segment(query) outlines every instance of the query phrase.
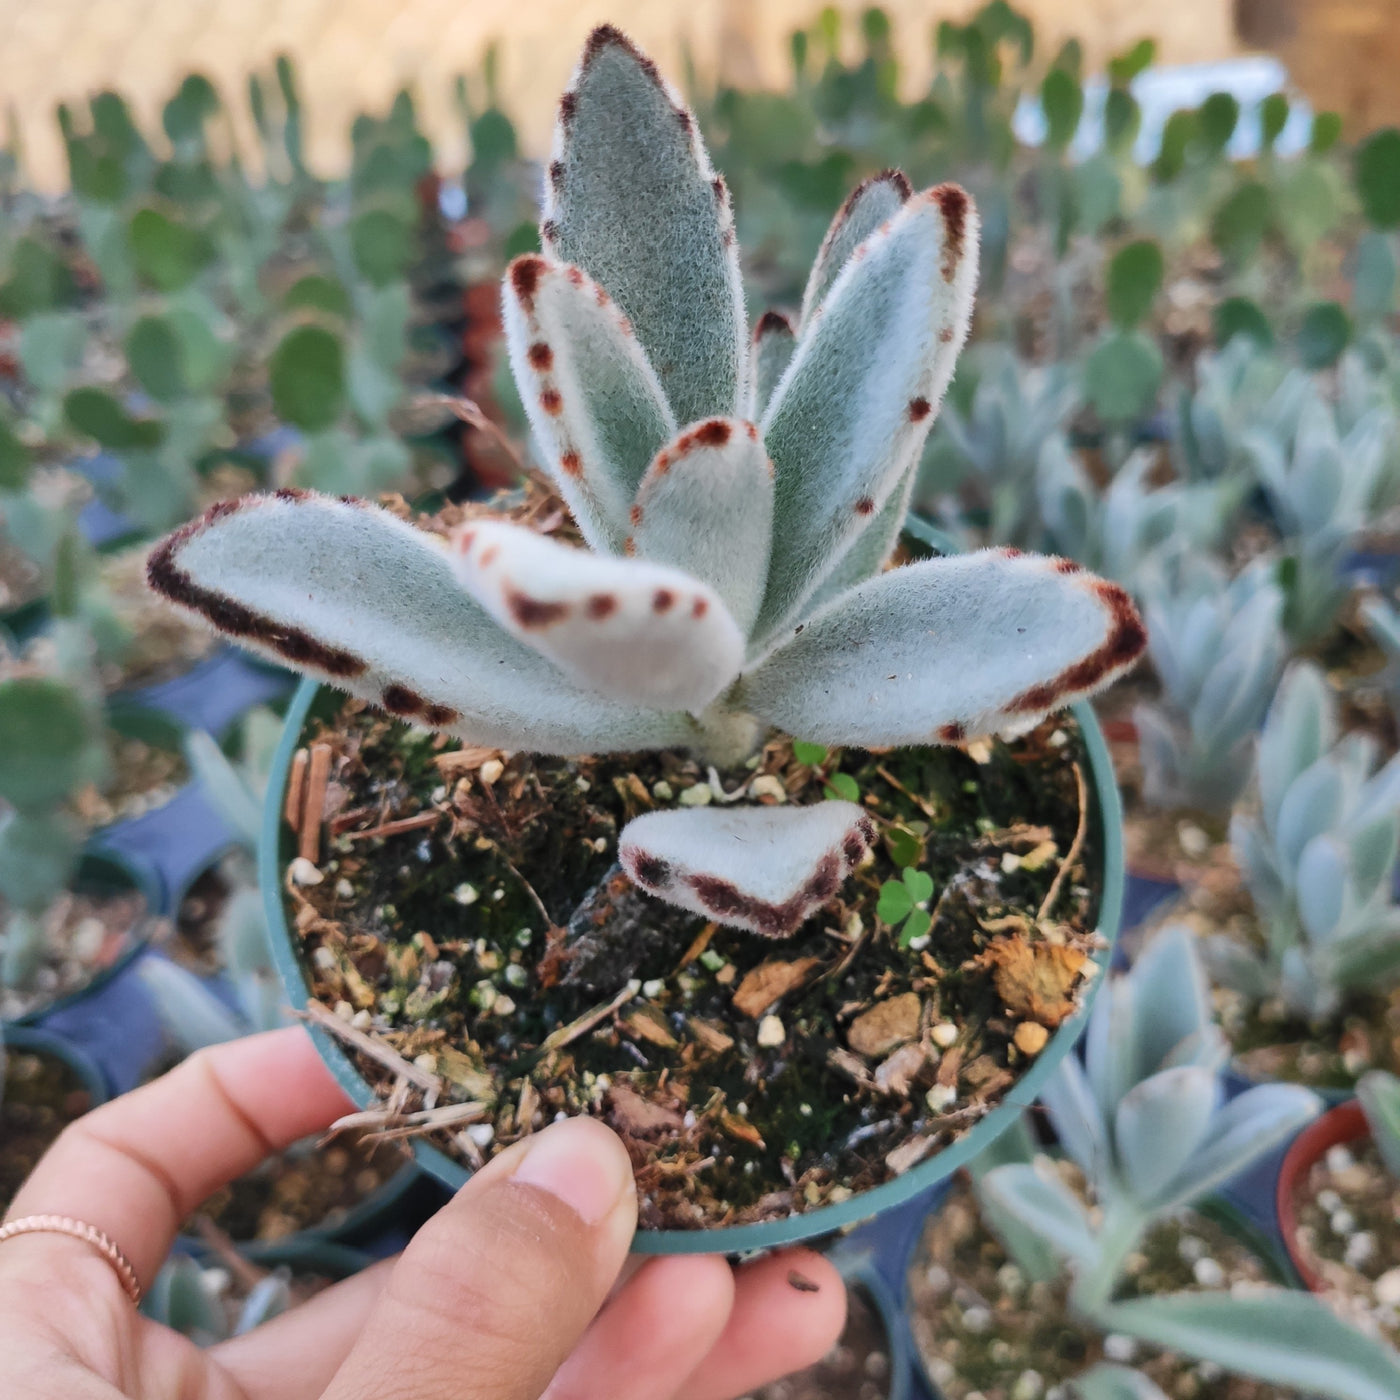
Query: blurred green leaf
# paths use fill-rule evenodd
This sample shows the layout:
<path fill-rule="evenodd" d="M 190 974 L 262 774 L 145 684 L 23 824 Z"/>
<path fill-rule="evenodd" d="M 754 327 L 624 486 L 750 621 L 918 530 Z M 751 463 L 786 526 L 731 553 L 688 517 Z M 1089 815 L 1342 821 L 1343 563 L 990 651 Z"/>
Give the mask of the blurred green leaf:
<path fill-rule="evenodd" d="M 1101 419 L 1109 423 L 1125 423 L 1145 417 L 1154 408 L 1164 369 L 1160 352 L 1153 341 L 1136 332 L 1117 332 L 1101 340 L 1084 365 L 1084 386 L 1086 397 Z"/>
<path fill-rule="evenodd" d="M 128 243 L 136 269 L 144 279 L 161 291 L 174 292 L 188 285 L 215 257 L 215 248 L 203 234 L 151 207 L 140 209 L 133 217 L 128 230 Z"/>
<path fill-rule="evenodd" d="M 188 391 L 179 339 L 168 318 L 149 314 L 136 321 L 128 334 L 125 349 L 129 366 L 144 390 L 158 402 L 168 402 L 182 396 Z"/>
<path fill-rule="evenodd" d="M 269 376 L 275 410 L 283 420 L 308 432 L 315 432 L 334 424 L 342 412 L 345 398 L 345 357 L 341 342 L 329 331 L 319 326 L 303 325 L 289 331 L 275 349 L 269 363 Z"/>
<path fill-rule="evenodd" d="M 41 810 L 62 800 L 89 776 L 91 723 L 86 707 L 71 686 L 44 677 L 20 677 L 0 684 L 0 733 L 6 737 L 0 748 L 0 796 L 22 812 Z"/>
<path fill-rule="evenodd" d="M 517 225 L 507 237 L 504 243 L 502 253 L 503 258 L 508 261 L 524 253 L 539 252 L 542 246 L 538 226 L 534 221 L 524 221 Z"/>
<path fill-rule="evenodd" d="M 1079 82 L 1073 74 L 1060 67 L 1054 67 L 1047 74 L 1041 86 L 1041 101 L 1047 124 L 1046 142 L 1053 150 L 1064 151 L 1073 139 L 1083 113 L 1084 95 Z"/>
<path fill-rule="evenodd" d="M 302 277 L 287 291 L 283 304 L 287 310 L 306 309 L 319 311 L 347 320 L 353 315 L 353 309 L 349 295 L 339 280 L 324 274 L 314 273 Z"/>
<path fill-rule="evenodd" d="M 517 136 L 514 125 L 505 113 L 494 107 L 485 110 L 470 126 L 469 132 L 473 165 L 493 169 L 516 159 L 518 154 Z"/>
<path fill-rule="evenodd" d="M 859 800 L 859 788 L 855 778 L 848 774 L 839 772 L 829 775 L 826 792 L 829 797 L 833 796 L 849 802 L 855 802 Z"/>
<path fill-rule="evenodd" d="M 1213 318 L 1214 335 L 1217 346 L 1224 347 L 1235 335 L 1246 335 L 1255 341 L 1261 348 L 1268 349 L 1274 345 L 1274 334 L 1267 317 L 1257 303 L 1247 297 L 1231 297 L 1220 303 L 1215 310 Z"/>
<path fill-rule="evenodd" d="M 0 896 L 14 909 L 39 912 L 46 908 L 64 887 L 78 866 L 84 833 L 82 826 L 70 813 L 61 810 L 30 814 L 15 812 L 0 818 Z"/>
<path fill-rule="evenodd" d="M 1260 107 L 1261 140 L 1265 150 L 1271 150 L 1286 125 L 1290 112 L 1290 106 L 1287 96 L 1281 92 L 1275 92 L 1264 98 Z"/>
<path fill-rule="evenodd" d="M 372 284 L 380 286 L 402 277 L 413 254 L 413 230 L 388 209 L 378 208 L 359 213 L 351 222 L 350 233 L 352 252 L 357 269 Z"/>
<path fill-rule="evenodd" d="M 1200 123 L 1198 113 L 1187 110 L 1178 110 L 1168 117 L 1163 128 L 1158 155 L 1154 164 L 1154 171 L 1158 179 L 1168 181 L 1176 178 L 1184 168 L 1188 151 L 1199 132 Z"/>
<path fill-rule="evenodd" d="M 1211 238 L 1221 253 L 1237 265 L 1247 264 L 1257 251 L 1271 224 L 1271 203 L 1268 189 L 1259 181 L 1248 181 L 1238 186 L 1217 209 L 1211 221 Z"/>
<path fill-rule="evenodd" d="M 1165 269 L 1163 254 L 1156 241 L 1145 239 L 1128 243 L 1115 254 L 1108 267 L 1106 293 L 1109 316 L 1120 329 L 1130 330 L 1149 314 L 1162 285 Z"/>
<path fill-rule="evenodd" d="M 70 305 L 76 292 L 65 261 L 44 243 L 27 234 L 16 241 L 9 260 L 9 275 L 0 288 L 0 314 L 13 319 L 24 319 L 38 312 L 57 309 Z"/>
<path fill-rule="evenodd" d="M 29 480 L 30 466 L 30 451 L 14 431 L 7 413 L 0 412 L 0 491 L 17 492 L 24 490 Z"/>
<path fill-rule="evenodd" d="M 1349 342 L 1351 334 L 1351 323 L 1344 308 L 1334 300 L 1313 304 L 1305 314 L 1299 329 L 1297 341 L 1299 357 L 1305 367 L 1312 370 L 1325 369 L 1336 363 Z"/>
<path fill-rule="evenodd" d="M 1366 217 L 1378 229 L 1400 228 L 1400 129 L 1390 127 L 1374 133 L 1359 148 L 1355 157 L 1355 183 Z"/>
<path fill-rule="evenodd" d="M 1136 77 L 1150 67 L 1155 58 L 1156 44 L 1152 38 L 1142 38 L 1123 54 L 1110 60 L 1107 69 L 1110 81 L 1115 87 L 1124 88 Z"/>
<path fill-rule="evenodd" d="M 1322 111 L 1314 116 L 1310 137 L 1309 148 L 1313 154 L 1324 154 L 1333 148 L 1341 138 L 1343 126 L 1341 115 L 1331 111 Z"/>
<path fill-rule="evenodd" d="M 1226 91 L 1209 94 L 1199 109 L 1199 135 L 1206 152 L 1213 156 L 1222 155 L 1236 129 L 1240 113 L 1239 101 Z"/>
<path fill-rule="evenodd" d="M 884 923 L 893 925 L 907 917 L 914 907 L 914 898 L 903 880 L 887 880 L 881 887 L 877 905 L 876 916 Z"/>
<path fill-rule="evenodd" d="M 69 391 L 64 400 L 65 417 L 74 430 L 96 440 L 101 446 L 116 451 L 155 448 L 163 439 L 162 425 L 152 420 L 129 416 L 115 397 L 105 391 L 89 386 Z"/>
<path fill-rule="evenodd" d="M 808 766 L 812 766 L 822 763 L 828 757 L 828 751 L 825 746 L 796 739 L 793 743 L 793 754 L 797 761 Z"/>
<path fill-rule="evenodd" d="M 1105 142 L 1110 150 L 1119 153 L 1125 153 L 1136 140 L 1141 124 L 1141 109 L 1137 101 L 1125 88 L 1111 88 L 1106 97 L 1104 112 Z"/>
<path fill-rule="evenodd" d="M 1394 307 L 1397 278 L 1396 254 L 1392 235 L 1373 231 L 1363 237 L 1357 245 L 1353 291 L 1353 307 L 1358 317 L 1370 321 L 1388 316 Z"/>

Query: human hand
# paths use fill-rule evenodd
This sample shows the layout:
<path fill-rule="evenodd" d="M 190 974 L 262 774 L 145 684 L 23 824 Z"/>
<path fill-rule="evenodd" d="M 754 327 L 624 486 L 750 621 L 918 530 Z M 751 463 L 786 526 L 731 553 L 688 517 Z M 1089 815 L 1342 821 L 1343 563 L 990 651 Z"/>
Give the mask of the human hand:
<path fill-rule="evenodd" d="M 93 1244 L 57 1233 L 29 1233 L 0 1242 L 0 1347 L 7 1400 L 314 1400 L 699 1400 L 725 1400 L 817 1359 L 837 1337 L 844 1315 L 844 1287 L 830 1263 L 806 1250 L 790 1250 L 735 1271 L 718 1256 L 661 1256 L 624 1270 L 637 1212 L 630 1163 L 619 1138 L 593 1119 L 562 1121 L 508 1149 L 484 1168 L 418 1232 L 402 1255 L 349 1278 L 254 1331 L 204 1350 L 137 1313 L 111 1264 Z M 23 1185 L 7 1218 L 51 1214 L 75 1217 L 99 1228 L 125 1251 L 142 1284 L 152 1281 L 184 1220 L 215 1190 L 298 1139 L 324 1127 L 351 1107 L 302 1029 L 293 1027 L 220 1046 L 193 1056 L 161 1079 L 96 1110 L 69 1127 Z"/>

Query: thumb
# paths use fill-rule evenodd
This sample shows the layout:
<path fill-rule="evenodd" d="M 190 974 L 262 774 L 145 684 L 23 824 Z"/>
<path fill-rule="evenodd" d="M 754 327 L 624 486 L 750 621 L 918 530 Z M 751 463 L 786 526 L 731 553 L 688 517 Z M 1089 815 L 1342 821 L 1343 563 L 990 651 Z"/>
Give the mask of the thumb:
<path fill-rule="evenodd" d="M 393 1270 L 361 1336 L 325 1392 L 325 1400 L 536 1400 L 602 1305 L 626 1257 L 638 1214 L 631 1165 L 621 1141 L 600 1122 L 583 1117 L 563 1121 L 512 1146 L 476 1175 L 415 1235 Z"/>

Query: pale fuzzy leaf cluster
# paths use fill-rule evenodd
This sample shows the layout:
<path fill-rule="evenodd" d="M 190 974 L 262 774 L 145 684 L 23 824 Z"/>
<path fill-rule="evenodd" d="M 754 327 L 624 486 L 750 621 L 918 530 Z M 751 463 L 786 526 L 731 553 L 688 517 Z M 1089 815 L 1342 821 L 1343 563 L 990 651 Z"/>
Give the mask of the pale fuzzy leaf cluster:
<path fill-rule="evenodd" d="M 930 743 L 1022 729 L 1120 675 L 1144 647 L 1142 627 L 1124 590 L 1060 561 L 1000 552 L 929 560 L 887 573 L 922 450 L 968 330 L 977 264 L 977 212 L 963 191 L 947 184 L 916 194 L 892 171 L 862 185 L 837 215 L 814 269 L 797 325 L 775 312 L 748 335 L 728 191 L 710 166 L 693 117 L 648 61 L 614 28 L 595 30 L 562 103 L 542 232 L 544 252 L 515 260 L 504 282 L 504 319 L 511 360 L 541 456 L 588 546 L 578 549 L 504 521 L 474 519 L 445 542 L 365 503 L 287 491 L 221 506 L 164 541 L 150 557 L 151 584 L 239 641 L 405 718 L 482 745 L 555 754 L 691 747 L 719 760 L 744 757 L 769 725 L 830 744 Z M 678 860 L 665 896 L 683 904 L 709 876 L 722 876 L 763 904 L 786 904 L 759 858 L 729 850 L 725 869 Z M 766 808 L 755 819 L 781 847 L 806 819 L 794 809 Z M 808 832 L 806 883 L 818 878 L 827 845 Z M 698 852 L 713 850 L 701 816 L 687 814 Z"/>
<path fill-rule="evenodd" d="M 1179 550 L 1198 555 L 1218 549 L 1247 489 L 1248 481 L 1240 477 L 1203 481 L 1177 481 L 1153 487 L 1148 483 L 1156 463 L 1153 452 L 1143 448 L 1132 453 L 1104 490 L 1097 489 L 1063 433 L 1053 433 L 1043 442 L 1036 468 L 1036 493 L 1041 518 L 1054 549 L 1136 591 L 1139 578 L 1146 572 L 1162 567 L 1163 555 Z"/>
<path fill-rule="evenodd" d="M 1282 625 L 1284 598 L 1267 566 L 1252 567 L 1231 582 L 1217 565 L 1198 557 L 1179 555 L 1157 568 L 1144 570 L 1136 581 L 1149 636 L 1148 649 L 1162 686 L 1162 699 L 1135 708 L 1147 799 L 1157 805 L 1226 811 L 1247 785 L 1251 769 L 1253 737 L 1267 710 L 1288 651 Z"/>
<path fill-rule="evenodd" d="M 1102 988 L 1091 1015 L 1083 1062 L 1073 1055 L 1060 1063 L 1041 1100 L 1062 1150 L 1083 1173 L 1088 1195 L 1099 1212 L 1092 1214 L 1043 1159 L 1010 1161 L 977 1175 L 978 1196 L 992 1208 L 990 1219 L 1013 1222 L 1018 1232 L 1054 1252 L 1073 1276 L 1070 1307 L 1092 1324 L 1146 1338 L 1174 1314 L 1178 1298 L 1146 1298 L 1128 1305 L 1114 1302 L 1127 1259 L 1153 1224 L 1222 1186 L 1313 1117 L 1322 1107 L 1315 1094 L 1295 1085 L 1258 1085 L 1226 1101 L 1218 1076 L 1229 1049 L 1213 1020 L 1209 989 L 1191 930 L 1177 926 L 1160 930 L 1130 971 Z M 1180 1349 L 1251 1373 L 1256 1369 L 1240 1352 L 1229 1360 L 1204 1338 L 1198 1347 L 1185 1342 Z M 1114 1394 L 1102 1376 L 1083 1393 Z M 1222 1328 L 1220 1351 L 1232 1329 Z"/>
<path fill-rule="evenodd" d="M 940 458 L 949 454 L 962 472 L 974 474 L 989 505 L 988 539 L 1025 546 L 1036 543 L 1035 511 L 1040 458 L 1046 443 L 1059 436 L 1080 402 L 1079 384 L 1068 366 L 1027 367 L 1007 348 L 981 354 L 975 388 L 966 411 L 951 403 L 945 406 L 934 434 L 918 497 L 922 503 L 952 485 Z"/>
<path fill-rule="evenodd" d="M 1335 410 L 1313 389 L 1303 396 L 1291 442 L 1261 429 L 1246 430 L 1241 440 L 1267 496 L 1293 570 L 1287 622 L 1294 641 L 1303 646 L 1321 637 L 1333 624 L 1352 587 L 1342 568 L 1360 533 L 1365 530 L 1379 500 L 1397 440 L 1397 422 L 1392 410 L 1378 407 L 1365 412 L 1345 434 L 1340 431 Z"/>
<path fill-rule="evenodd" d="M 1336 705 L 1323 672 L 1310 662 L 1292 664 L 1272 703 L 1258 740 L 1258 815 L 1237 814 L 1231 824 L 1231 842 L 1266 932 L 1267 952 L 1263 957 L 1221 936 L 1210 945 L 1217 975 L 1255 999 L 1281 995 L 1294 1011 L 1309 1018 L 1330 1015 L 1349 989 L 1374 986 L 1400 975 L 1400 908 L 1393 900 L 1394 873 L 1400 854 L 1400 756 L 1379 768 L 1377 747 L 1367 735 L 1340 735 Z"/>

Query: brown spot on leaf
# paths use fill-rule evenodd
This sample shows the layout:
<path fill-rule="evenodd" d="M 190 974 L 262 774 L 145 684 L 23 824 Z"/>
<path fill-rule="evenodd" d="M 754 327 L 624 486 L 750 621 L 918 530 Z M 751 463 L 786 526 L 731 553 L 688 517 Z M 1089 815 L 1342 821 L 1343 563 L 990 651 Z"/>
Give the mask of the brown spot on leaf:
<path fill-rule="evenodd" d="M 634 529 L 641 525 L 643 517 L 643 508 L 639 505 L 634 503 L 629 509 L 629 519 L 631 524 Z"/>
<path fill-rule="evenodd" d="M 954 327 L 948 326 L 941 329 L 938 334 L 939 341 L 943 344 L 948 344 L 952 343 L 955 337 Z"/>
<path fill-rule="evenodd" d="M 759 436 L 758 428 L 752 421 L 745 423 L 745 431 L 750 441 L 757 441 Z"/>
<path fill-rule="evenodd" d="M 755 341 L 762 340 L 766 335 L 781 334 L 792 336 L 796 333 L 789 317 L 778 311 L 770 309 L 764 312 L 756 324 L 754 335 Z"/>
<path fill-rule="evenodd" d="M 527 358 L 530 365 L 538 371 L 547 371 L 553 366 L 554 355 L 550 346 L 546 342 L 538 341 L 531 344 L 527 351 Z"/>
<path fill-rule="evenodd" d="M 997 551 L 1003 558 L 1010 559 L 1016 559 L 1024 556 L 1024 551 L 1014 546 L 1003 546 Z"/>
<path fill-rule="evenodd" d="M 1051 681 L 1028 688 L 1012 699 L 1006 707 L 1008 713 L 1021 714 L 1048 711 L 1073 696 L 1093 690 L 1113 674 L 1126 668 L 1139 658 L 1147 644 L 1146 630 L 1130 597 L 1120 585 L 1096 577 L 1089 584 L 1110 617 L 1110 630 L 1105 642 L 1092 653 L 1067 667 Z"/>
<path fill-rule="evenodd" d="M 504 601 L 516 623 L 524 630 L 537 630 L 549 627 L 563 620 L 569 615 L 570 607 L 564 602 L 540 600 L 513 588 L 507 588 Z"/>
<path fill-rule="evenodd" d="M 572 91 L 566 91 L 561 97 L 559 107 L 559 113 L 561 124 L 567 129 L 572 123 L 576 113 L 577 103 L 577 94 Z"/>
<path fill-rule="evenodd" d="M 671 590 L 662 588 L 655 591 L 652 598 L 652 610 L 659 614 L 663 614 L 670 610 L 676 601 L 675 595 Z"/>
<path fill-rule="evenodd" d="M 470 552 L 476 538 L 476 530 L 468 528 L 461 531 L 457 539 L 457 547 L 459 552 L 464 555 Z"/>
<path fill-rule="evenodd" d="M 392 714 L 404 717 L 414 716 L 425 710 L 429 702 L 423 697 L 409 688 L 398 684 L 392 684 L 384 688 L 381 697 L 382 707 Z"/>
<path fill-rule="evenodd" d="M 686 108 L 679 106 L 673 109 L 677 121 L 683 132 L 689 135 L 693 134 L 694 128 L 694 121 L 692 115 Z"/>
<path fill-rule="evenodd" d="M 540 224 L 540 230 L 542 241 L 547 244 L 551 244 L 558 236 L 558 224 L 556 220 L 546 219 Z"/>
<path fill-rule="evenodd" d="M 365 660 L 346 650 L 324 643 L 302 629 L 284 624 L 192 579 L 178 562 L 179 553 L 190 540 L 222 520 L 245 508 L 254 508 L 266 497 L 248 496 L 236 500 L 219 502 L 157 543 L 147 560 L 146 577 L 152 589 L 173 602 L 205 617 L 212 625 L 225 634 L 270 649 L 283 658 L 338 679 L 357 677 L 369 669 Z M 298 501 L 321 498 L 310 492 L 290 499 Z"/>
<path fill-rule="evenodd" d="M 580 453 L 576 450 L 570 449 L 562 453 L 560 460 L 560 465 L 565 474 L 574 477 L 582 475 L 582 462 Z"/>
<path fill-rule="evenodd" d="M 951 722 L 941 726 L 937 733 L 941 742 L 950 744 L 961 743 L 966 737 L 966 728 L 961 722 Z"/>
<path fill-rule="evenodd" d="M 1071 559 L 1057 556 L 1053 561 L 1053 567 L 1059 574 L 1068 575 L 1081 572 L 1083 566 Z"/>
<path fill-rule="evenodd" d="M 910 400 L 907 408 L 908 416 L 911 422 L 917 423 L 929 416 L 932 407 L 930 401 L 925 397 L 919 396 Z"/>
<path fill-rule="evenodd" d="M 714 418 L 701 423 L 680 438 L 677 444 L 678 449 L 683 452 L 699 447 L 719 448 L 727 444 L 732 436 L 732 424 L 723 418 Z"/>
<path fill-rule="evenodd" d="M 424 710 L 424 718 L 428 724 L 436 728 L 442 728 L 455 722 L 461 718 L 460 712 L 453 708 L 445 705 L 432 703 Z"/>
<path fill-rule="evenodd" d="M 528 310 L 533 307 L 533 299 L 541 279 L 547 271 L 547 264 L 544 258 L 538 254 L 526 254 L 516 258 L 512 263 L 508 271 L 508 277 L 517 297 Z"/>
<path fill-rule="evenodd" d="M 671 876 L 671 866 L 665 860 L 640 851 L 632 850 L 621 854 L 631 859 L 624 859 L 633 879 L 642 885 L 661 890 L 669 883 Z"/>
<path fill-rule="evenodd" d="M 562 161 L 557 160 L 552 162 L 549 167 L 549 175 L 551 182 L 557 189 L 563 182 L 565 174 L 565 167 Z"/>
<path fill-rule="evenodd" d="M 569 282 L 577 288 L 583 288 L 585 281 L 585 277 L 581 269 L 575 266 L 569 266 L 566 270 L 565 274 Z"/>
<path fill-rule="evenodd" d="M 603 620 L 612 614 L 618 606 L 616 596 L 607 593 L 591 594 L 586 602 L 585 609 L 587 617 L 593 620 Z"/>
<path fill-rule="evenodd" d="M 541 407 L 548 415 L 557 416 L 562 412 L 562 398 L 557 389 L 550 386 L 541 391 L 539 399 Z"/>
<path fill-rule="evenodd" d="M 727 188 L 725 180 L 722 176 L 716 175 L 711 181 L 711 187 L 716 200 L 723 203 L 727 196 Z"/>
<path fill-rule="evenodd" d="M 289 486 L 284 486 L 275 492 L 277 499 L 287 502 L 301 502 L 309 499 L 312 493 L 306 489 Z"/>
<path fill-rule="evenodd" d="M 479 561 L 482 568 L 489 568 L 499 556 L 499 548 L 497 544 L 492 544 L 483 551 Z"/>
<path fill-rule="evenodd" d="M 735 232 L 732 226 L 727 226 L 723 228 L 721 238 L 722 246 L 728 248 L 734 245 L 736 237 Z"/>
<path fill-rule="evenodd" d="M 938 205 L 943 216 L 946 238 L 941 269 L 945 281 L 952 282 L 963 256 L 970 206 L 970 201 L 966 193 L 957 184 L 945 183 L 932 188 L 929 197 Z"/>
<path fill-rule="evenodd" d="M 691 609 L 691 616 L 695 619 L 700 619 L 704 617 L 708 610 L 709 604 L 708 600 L 702 596 L 697 596 L 693 601 Z"/>
<path fill-rule="evenodd" d="M 868 516 L 874 513 L 875 504 L 872 498 L 868 496 L 863 496 L 855 502 L 854 508 L 857 513 L 863 516 Z"/>

